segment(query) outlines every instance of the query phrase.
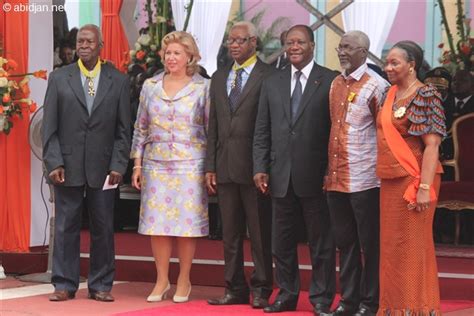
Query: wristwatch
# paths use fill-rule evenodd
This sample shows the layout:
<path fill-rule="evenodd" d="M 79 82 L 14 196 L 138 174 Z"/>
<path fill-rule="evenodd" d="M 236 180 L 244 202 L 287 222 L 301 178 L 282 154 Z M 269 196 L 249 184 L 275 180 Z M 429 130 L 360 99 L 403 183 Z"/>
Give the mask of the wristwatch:
<path fill-rule="evenodd" d="M 429 184 L 421 183 L 419 185 L 420 190 L 421 189 L 428 190 L 430 189 L 430 185 Z"/>

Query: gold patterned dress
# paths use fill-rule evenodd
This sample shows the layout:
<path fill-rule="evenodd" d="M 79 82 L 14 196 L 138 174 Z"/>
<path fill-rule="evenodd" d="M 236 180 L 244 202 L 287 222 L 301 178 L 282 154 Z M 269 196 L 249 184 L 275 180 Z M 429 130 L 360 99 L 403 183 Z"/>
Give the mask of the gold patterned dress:
<path fill-rule="evenodd" d="M 210 82 L 196 73 L 190 83 L 177 93 L 175 97 L 169 99 L 163 88 L 163 73 L 145 81 L 141 94 L 133 138 L 131 159 L 139 158 L 143 159 L 142 167 L 141 202 L 138 233 L 149 235 L 195 237 L 208 235 L 208 198 L 205 186 L 204 167 L 207 140 L 206 129 L 209 106 L 208 90 Z"/>
<path fill-rule="evenodd" d="M 407 209 L 408 202 L 403 198 L 404 193 L 409 184 L 414 180 L 395 158 L 387 144 L 381 124 L 381 110 L 377 119 L 378 154 L 377 165 L 377 174 L 381 179 L 380 201 L 381 205 L 380 212 L 380 239 L 380 301 L 378 315 L 404 316 L 409 315 L 440 315 L 440 305 L 436 258 L 432 230 L 432 226 L 436 203 L 431 203 L 430 208 L 419 212 Z M 407 143 L 415 156 L 421 169 L 424 146 L 421 136 L 430 133 L 438 134 L 442 136 L 446 136 L 444 112 L 439 95 L 432 86 L 425 86 L 418 89 L 415 93 L 394 106 L 394 111 L 402 107 L 406 107 L 406 113 L 401 118 L 395 118 L 392 112 L 392 123 Z M 433 184 L 437 195 L 439 191 L 441 167 L 439 163 Z"/>

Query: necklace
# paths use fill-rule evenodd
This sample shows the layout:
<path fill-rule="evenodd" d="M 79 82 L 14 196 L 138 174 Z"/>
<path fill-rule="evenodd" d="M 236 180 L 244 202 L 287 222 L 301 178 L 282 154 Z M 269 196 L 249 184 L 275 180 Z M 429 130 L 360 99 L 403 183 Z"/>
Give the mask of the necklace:
<path fill-rule="evenodd" d="M 401 96 L 397 97 L 397 101 L 401 100 L 405 97 L 412 87 L 416 84 L 417 80 L 418 79 L 415 79 L 412 84 L 410 84 L 408 88 L 405 90 Z"/>
<path fill-rule="evenodd" d="M 402 106 L 395 110 L 394 115 L 395 118 L 400 119 L 406 114 L 407 107 L 406 106 Z M 409 86 L 403 93 L 399 98 L 398 96 L 396 103 L 406 97 L 407 94 L 417 81 L 416 78 L 413 83 L 409 85 Z"/>

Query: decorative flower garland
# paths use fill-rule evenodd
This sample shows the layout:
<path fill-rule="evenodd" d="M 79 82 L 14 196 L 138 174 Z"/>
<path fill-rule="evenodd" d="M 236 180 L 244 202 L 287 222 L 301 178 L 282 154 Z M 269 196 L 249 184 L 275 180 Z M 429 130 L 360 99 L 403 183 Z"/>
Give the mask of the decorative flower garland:
<path fill-rule="evenodd" d="M 0 56 L 0 131 L 7 135 L 8 135 L 13 127 L 15 118 L 17 117 L 22 118 L 24 109 L 32 112 L 36 111 L 37 105 L 33 100 L 29 98 L 30 92 L 28 84 L 30 77 L 40 78 L 46 80 L 47 78 L 47 74 L 46 70 L 40 70 L 32 73 L 20 74 L 10 74 L 10 72 L 15 70 L 19 65 L 12 59 L 7 59 Z"/>
<path fill-rule="evenodd" d="M 474 71 L 474 38 L 470 36 L 470 30 L 471 19 L 466 17 L 464 13 L 463 4 L 461 0 L 456 0 L 457 12 L 456 22 L 457 34 L 460 37 L 455 46 L 452 34 L 447 20 L 444 2 L 443 0 L 438 0 L 440 10 L 442 19 L 442 24 L 446 32 L 449 48 L 450 49 L 442 52 L 439 62 L 453 74 L 458 70 L 463 69 Z M 442 43 L 437 46 L 441 49 L 444 49 L 444 44 Z"/>
<path fill-rule="evenodd" d="M 147 28 L 142 30 L 141 29 L 141 34 L 134 45 L 134 49 L 130 50 L 127 54 L 126 62 L 129 70 L 135 65 L 139 65 L 145 70 L 156 66 L 159 69 L 163 68 L 159 54 L 161 47 L 161 41 L 168 32 L 174 30 L 174 23 L 172 19 L 172 14 L 169 0 L 147 0 L 144 9 L 146 12 L 148 17 Z M 187 13 L 183 30 L 186 31 L 194 1 L 195 0 L 190 0 L 188 4 L 185 7 Z"/>

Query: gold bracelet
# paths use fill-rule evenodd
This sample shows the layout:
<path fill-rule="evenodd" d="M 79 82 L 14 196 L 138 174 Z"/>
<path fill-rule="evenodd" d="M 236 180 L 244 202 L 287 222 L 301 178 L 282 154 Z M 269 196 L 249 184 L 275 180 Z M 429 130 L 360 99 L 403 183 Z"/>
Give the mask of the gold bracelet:
<path fill-rule="evenodd" d="M 132 170 L 141 169 L 142 169 L 142 166 L 134 166 L 132 169 Z"/>
<path fill-rule="evenodd" d="M 421 183 L 420 182 L 419 187 L 420 189 L 429 190 L 430 190 L 430 186 L 429 184 Z"/>

